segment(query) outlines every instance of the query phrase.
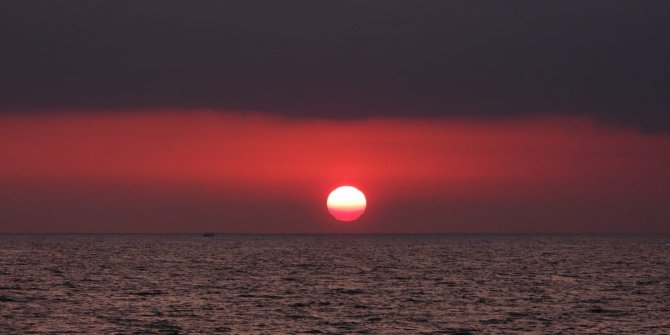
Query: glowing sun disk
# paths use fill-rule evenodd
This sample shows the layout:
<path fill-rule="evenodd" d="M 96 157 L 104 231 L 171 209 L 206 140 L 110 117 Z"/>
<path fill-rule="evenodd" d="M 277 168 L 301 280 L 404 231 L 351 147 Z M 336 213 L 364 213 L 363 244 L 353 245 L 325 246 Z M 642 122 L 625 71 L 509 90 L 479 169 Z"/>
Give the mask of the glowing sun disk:
<path fill-rule="evenodd" d="M 341 186 L 331 192 L 328 197 L 327 202 L 327 206 L 330 213 L 337 219 L 341 221 L 352 221 L 358 219 L 365 211 L 367 205 L 365 196 L 361 191 L 354 187 L 350 186 Z"/>

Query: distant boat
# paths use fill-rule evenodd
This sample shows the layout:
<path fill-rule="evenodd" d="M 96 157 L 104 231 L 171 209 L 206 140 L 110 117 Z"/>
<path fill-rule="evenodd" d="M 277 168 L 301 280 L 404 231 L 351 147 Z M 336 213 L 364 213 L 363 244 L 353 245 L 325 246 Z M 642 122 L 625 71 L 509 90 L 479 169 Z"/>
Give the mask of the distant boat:
<path fill-rule="evenodd" d="M 202 234 L 204 235 L 202 236 L 207 237 L 212 237 L 216 235 L 212 232 L 206 232 Z"/>

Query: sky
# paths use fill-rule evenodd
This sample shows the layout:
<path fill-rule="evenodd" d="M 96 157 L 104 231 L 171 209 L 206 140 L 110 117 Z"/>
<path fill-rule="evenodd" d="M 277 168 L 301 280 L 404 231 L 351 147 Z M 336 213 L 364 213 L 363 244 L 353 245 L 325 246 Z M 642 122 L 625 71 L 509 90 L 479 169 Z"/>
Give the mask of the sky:
<path fill-rule="evenodd" d="M 0 209 L 0 232 L 129 232 L 164 233 L 212 231 L 242 233 L 441 233 L 670 232 L 670 57 L 670 4 L 666 1 L 548 2 L 526 1 L 244 1 L 116 1 L 112 2 L 7 0 L 0 3 Z M 325 206 L 327 194 L 339 185 L 355 185 L 367 195 L 368 209 L 359 220 L 345 223 L 332 219 Z"/>

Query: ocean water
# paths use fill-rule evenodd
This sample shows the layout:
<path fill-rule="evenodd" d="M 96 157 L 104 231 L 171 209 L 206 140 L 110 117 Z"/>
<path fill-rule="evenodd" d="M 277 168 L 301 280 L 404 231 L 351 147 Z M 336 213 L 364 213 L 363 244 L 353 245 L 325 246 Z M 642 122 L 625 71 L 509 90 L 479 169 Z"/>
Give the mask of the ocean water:
<path fill-rule="evenodd" d="M 0 334 L 310 334 L 494 334 L 498 333 L 553 334 L 670 334 L 670 236 L 580 235 L 219 235 L 210 238 L 198 235 L 0 235 Z"/>

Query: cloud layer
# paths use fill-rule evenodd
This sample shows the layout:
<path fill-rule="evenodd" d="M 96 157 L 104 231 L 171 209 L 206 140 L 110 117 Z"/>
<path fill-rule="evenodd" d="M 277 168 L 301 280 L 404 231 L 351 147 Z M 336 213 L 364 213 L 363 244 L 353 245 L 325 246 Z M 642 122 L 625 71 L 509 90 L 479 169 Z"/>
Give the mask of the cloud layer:
<path fill-rule="evenodd" d="M 645 131 L 670 131 L 670 41 L 670 1 L 647 1 L 642 5 L 633 1 L 586 2 L 582 1 L 485 1 L 481 2 L 423 1 L 195 1 L 116 1 L 112 2 L 7 0 L 0 5 L 0 70 L 0 111 L 59 110 L 78 108 L 140 109 L 145 108 L 207 108 L 274 113 L 292 117 L 365 118 L 370 116 L 499 118 L 535 114 L 584 115 L 604 122 L 623 123 Z"/>

